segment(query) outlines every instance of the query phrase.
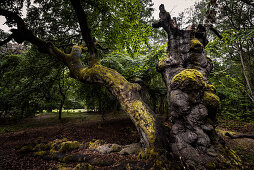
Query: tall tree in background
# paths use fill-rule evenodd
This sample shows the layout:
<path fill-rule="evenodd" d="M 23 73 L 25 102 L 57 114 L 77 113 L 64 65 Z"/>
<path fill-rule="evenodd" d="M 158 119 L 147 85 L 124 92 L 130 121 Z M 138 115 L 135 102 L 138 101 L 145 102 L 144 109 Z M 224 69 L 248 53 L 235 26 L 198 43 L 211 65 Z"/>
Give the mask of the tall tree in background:
<path fill-rule="evenodd" d="M 254 31 L 254 25 L 253 20 L 254 16 L 254 11 L 253 2 L 249 1 L 241 1 L 228 0 L 222 1 L 217 2 L 220 4 L 219 22 L 223 23 L 218 26 L 219 29 L 225 30 L 223 40 L 224 45 L 217 49 L 220 50 L 228 51 L 226 54 L 226 58 L 231 58 L 228 60 L 238 60 L 241 65 L 242 73 L 245 82 L 246 88 L 246 93 L 252 102 L 254 102 L 253 89 L 254 91 L 253 80 L 254 74 L 253 65 L 253 45 L 254 37 L 253 39 Z"/>
<path fill-rule="evenodd" d="M 254 43 L 254 11 L 253 2 L 249 1 L 243 1 L 229 0 L 221 1 L 219 0 L 218 3 L 217 21 L 216 28 L 221 30 L 223 38 L 221 40 L 217 39 L 210 43 L 207 47 L 209 54 L 216 58 L 220 61 L 222 68 L 219 73 L 221 78 L 228 79 L 231 84 L 225 83 L 217 83 L 217 85 L 227 87 L 233 87 L 231 95 L 227 94 L 231 94 L 225 90 L 220 90 L 222 95 L 226 96 L 229 98 L 224 100 L 224 104 L 229 103 L 229 105 L 224 107 L 222 110 L 224 111 L 223 115 L 228 115 L 231 117 L 238 118 L 246 120 L 253 118 L 253 109 L 254 105 L 253 94 L 254 87 L 253 83 L 254 63 L 253 57 L 254 51 L 253 41 Z M 236 96 L 234 98 L 238 98 L 238 101 L 230 104 L 230 101 L 232 99 L 232 95 Z M 239 93 L 235 89 L 235 84 L 238 88 Z M 219 82 L 224 82 L 223 80 Z"/>

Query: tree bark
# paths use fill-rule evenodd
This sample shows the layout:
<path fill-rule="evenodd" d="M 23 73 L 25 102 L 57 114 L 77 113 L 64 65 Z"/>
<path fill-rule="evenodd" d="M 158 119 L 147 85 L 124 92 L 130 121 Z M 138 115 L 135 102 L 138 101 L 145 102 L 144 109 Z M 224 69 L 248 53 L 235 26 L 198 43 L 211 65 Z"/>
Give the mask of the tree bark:
<path fill-rule="evenodd" d="M 62 118 L 62 110 L 64 102 L 62 98 L 62 100 L 60 102 L 59 112 L 58 117 L 59 120 L 63 119 Z"/>
<path fill-rule="evenodd" d="M 168 90 L 167 97 L 171 111 L 171 115 L 170 119 L 173 124 L 170 133 L 170 145 L 172 152 L 185 162 L 189 168 L 199 169 L 214 168 L 222 168 L 225 161 L 228 162 L 228 167 L 240 166 L 240 161 L 231 150 L 224 146 L 225 142 L 221 142 L 221 139 L 216 132 L 215 129 L 217 123 L 216 116 L 216 112 L 219 105 L 219 97 L 215 95 L 215 87 L 208 83 L 207 78 L 212 68 L 212 65 L 210 61 L 206 56 L 206 52 L 204 46 L 207 44 L 206 33 L 207 28 L 200 24 L 197 29 L 180 30 L 172 25 L 172 21 L 169 13 L 165 11 L 164 6 L 160 5 L 160 20 L 152 25 L 156 28 L 161 27 L 168 33 L 168 43 L 167 56 L 160 61 L 157 66 L 157 70 L 161 73 Z"/>

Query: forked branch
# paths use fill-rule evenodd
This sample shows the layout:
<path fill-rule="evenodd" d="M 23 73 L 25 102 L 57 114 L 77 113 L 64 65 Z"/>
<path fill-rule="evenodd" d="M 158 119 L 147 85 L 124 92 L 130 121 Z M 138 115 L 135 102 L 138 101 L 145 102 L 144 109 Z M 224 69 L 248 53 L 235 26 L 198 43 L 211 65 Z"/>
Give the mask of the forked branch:
<path fill-rule="evenodd" d="M 75 12 L 78 19 L 79 24 L 81 29 L 82 35 L 85 41 L 89 52 L 91 57 L 93 58 L 97 58 L 97 51 L 95 47 L 95 45 L 93 39 L 91 35 L 91 31 L 88 26 L 88 23 L 87 16 L 84 11 L 81 5 L 80 0 L 70 0 L 71 3 L 73 7 Z"/>

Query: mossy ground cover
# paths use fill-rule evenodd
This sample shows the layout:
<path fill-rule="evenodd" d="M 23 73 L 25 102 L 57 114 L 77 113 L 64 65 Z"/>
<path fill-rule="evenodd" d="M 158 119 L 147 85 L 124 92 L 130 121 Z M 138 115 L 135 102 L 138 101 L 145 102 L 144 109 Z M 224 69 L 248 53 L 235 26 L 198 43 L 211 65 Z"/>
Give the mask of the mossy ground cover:
<path fill-rule="evenodd" d="M 43 151 L 50 152 L 50 149 L 43 145 L 34 144 L 36 142 L 42 144 L 47 144 L 58 139 L 62 139 L 66 138 L 70 141 L 76 141 L 82 145 L 97 139 L 101 139 L 108 143 L 114 143 L 124 145 L 134 143 L 140 141 L 134 125 L 126 115 L 121 115 L 119 119 L 115 114 L 108 114 L 106 117 L 106 121 L 101 121 L 101 115 L 93 113 L 82 120 L 81 119 L 82 113 L 74 114 L 63 113 L 64 121 L 57 121 L 57 114 L 47 114 L 43 114 L 23 121 L 18 125 L 11 125 L 14 127 L 11 132 L 7 131 L 0 133 L 0 169 L 39 169 L 60 168 L 67 167 L 71 168 L 84 166 L 85 167 L 92 167 L 96 169 L 110 169 L 116 167 L 124 169 L 128 168 L 143 167 L 149 168 L 145 161 L 139 159 L 134 155 L 120 155 L 116 153 L 104 154 L 93 151 L 83 147 L 74 147 L 63 154 L 72 155 L 63 161 L 54 159 L 46 159 L 42 158 L 47 154 Z M 254 124 L 234 121 L 223 120 L 219 120 L 219 127 L 217 128 L 229 147 L 236 151 L 236 153 L 242 160 L 245 169 L 253 169 L 254 165 L 254 139 L 231 139 L 223 135 L 226 132 L 234 133 L 238 134 L 243 133 L 254 133 Z M 86 156 L 84 158 L 84 162 L 72 161 L 76 155 L 78 155 L 83 152 Z M 24 146 L 28 146 L 24 149 L 24 153 L 20 153 L 20 149 Z"/>
<path fill-rule="evenodd" d="M 131 156 L 127 156 L 123 155 L 118 157 L 116 153 L 112 153 L 106 156 L 102 154 L 76 147 L 69 150 L 63 154 L 70 155 L 77 155 L 81 152 L 85 152 L 85 162 L 75 162 L 69 161 L 63 162 L 62 160 L 50 159 L 43 159 L 42 157 L 46 155 L 41 149 L 35 151 L 36 145 L 34 143 L 38 138 L 42 138 L 41 144 L 47 144 L 57 139 L 62 139 L 66 138 L 70 141 L 76 141 L 82 144 L 89 142 L 95 139 L 102 139 L 108 143 L 116 143 L 122 145 L 137 143 L 139 140 L 138 134 L 134 126 L 128 117 L 123 115 L 118 118 L 113 114 L 106 115 L 106 121 L 101 121 L 101 115 L 93 113 L 90 113 L 94 116 L 81 121 L 78 117 L 71 117 L 69 118 L 63 117 L 67 120 L 59 121 L 50 114 L 42 115 L 43 116 L 28 119 L 21 122 L 22 128 L 19 130 L 17 125 L 13 131 L 9 132 L 0 133 L 0 169 L 46 169 L 60 167 L 74 167 L 81 163 L 89 163 L 94 167 L 102 167 L 115 166 L 117 163 L 122 162 L 126 164 L 132 161 L 139 162 Z M 21 150 L 22 146 L 26 146 L 22 152 Z M 46 152 L 50 152 L 50 150 L 45 149 Z M 52 121 L 49 123 L 44 123 L 48 121 Z M 22 125 L 26 123 L 26 127 Z"/>

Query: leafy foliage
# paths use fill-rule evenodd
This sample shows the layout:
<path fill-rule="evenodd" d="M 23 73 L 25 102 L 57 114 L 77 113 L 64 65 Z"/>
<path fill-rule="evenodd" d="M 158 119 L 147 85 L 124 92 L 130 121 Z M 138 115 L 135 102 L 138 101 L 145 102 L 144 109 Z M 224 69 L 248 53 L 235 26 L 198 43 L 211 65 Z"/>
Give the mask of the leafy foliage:
<path fill-rule="evenodd" d="M 56 60 L 52 60 L 50 56 L 41 54 L 32 48 L 26 52 L 22 54 L 18 55 L 12 55 L 2 54 L 1 58 L 0 67 L 0 86 L 1 90 L 0 91 L 0 109 L 1 117 L 6 118 L 15 119 L 19 119 L 25 117 L 32 116 L 39 110 L 45 109 L 50 110 L 57 107 L 60 99 L 59 88 L 58 84 L 68 80 L 68 79 L 61 77 L 61 73 L 62 67 Z"/>
<path fill-rule="evenodd" d="M 85 1 L 81 1 L 83 8 L 87 14 L 90 28 L 92 32 L 92 36 L 96 38 L 105 48 L 116 50 L 127 50 L 129 54 L 134 55 L 140 51 L 140 49 L 149 47 L 148 38 L 151 33 L 151 27 L 148 22 L 153 10 L 151 7 L 151 0 L 123 0 L 125 1 L 111 0 L 107 1 L 103 0 L 95 0 Z M 66 0 L 57 0 L 50 3 L 46 0 L 36 0 L 34 5 L 32 5 L 28 8 L 26 20 L 30 27 L 36 34 L 62 45 L 80 44 L 84 43 L 81 37 L 78 23 L 70 2 Z"/>
<path fill-rule="evenodd" d="M 132 82 L 136 83 L 137 78 L 141 79 L 144 84 L 141 84 L 147 87 L 150 94 L 152 88 L 154 90 L 160 91 L 160 89 L 165 89 L 164 82 L 163 82 L 160 74 L 156 70 L 156 65 L 159 59 L 163 57 L 166 45 L 162 46 L 155 46 L 146 52 L 148 55 L 141 55 L 133 58 L 131 55 L 126 52 L 113 52 L 104 57 L 101 61 L 102 65 L 117 70 L 121 74 L 128 80 Z M 118 102 L 115 97 L 110 94 L 106 88 L 100 85 L 96 84 L 87 84 L 85 85 L 80 83 L 79 87 L 76 91 L 76 95 L 79 100 L 84 100 L 86 106 L 88 110 L 94 110 L 99 111 L 104 113 L 110 111 L 115 111 L 120 109 L 120 106 Z M 156 105 L 160 106 L 160 101 L 158 98 L 161 96 L 155 96 Z M 149 98 L 151 104 L 153 99 Z M 166 104 L 166 95 L 164 95 L 165 101 Z"/>
<path fill-rule="evenodd" d="M 210 76 L 209 81 L 211 81 L 216 88 L 217 94 L 220 98 L 221 104 L 219 115 L 221 117 L 227 119 L 235 119 L 243 121 L 252 121 L 254 118 L 252 104 L 246 95 L 245 90 L 245 86 L 241 82 L 237 76 L 237 68 L 236 66 L 232 73 L 229 71 L 222 71 L 225 70 L 225 66 L 222 65 L 218 62 L 214 62 L 214 70 L 215 70 Z"/>
<path fill-rule="evenodd" d="M 215 10 L 216 12 L 216 23 L 214 26 L 221 34 L 223 38 L 221 39 L 216 38 L 214 35 L 209 33 L 209 40 L 211 41 L 206 47 L 208 54 L 214 61 L 214 70 L 210 77 L 210 81 L 214 84 L 217 89 L 217 93 L 221 99 L 221 115 L 225 118 L 231 118 L 243 120 L 253 120 L 254 107 L 253 102 L 253 84 L 254 63 L 253 56 L 253 13 L 254 7 L 247 1 L 225 0 L 217 0 L 218 5 Z M 186 22 L 195 24 L 202 23 L 206 15 L 206 6 L 208 1 L 203 0 L 198 3 L 196 3 L 195 8 L 188 12 L 193 14 Z M 201 13 L 197 13 L 197 11 L 201 11 Z"/>

